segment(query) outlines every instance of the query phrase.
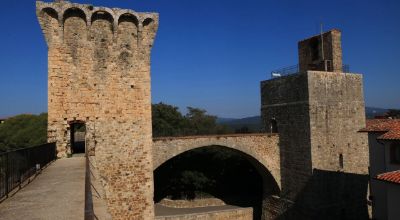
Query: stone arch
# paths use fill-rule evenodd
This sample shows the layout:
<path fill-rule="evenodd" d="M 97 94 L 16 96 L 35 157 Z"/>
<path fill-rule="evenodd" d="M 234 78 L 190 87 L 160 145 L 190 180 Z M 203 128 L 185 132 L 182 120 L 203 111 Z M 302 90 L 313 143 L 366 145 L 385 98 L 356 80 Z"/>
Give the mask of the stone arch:
<path fill-rule="evenodd" d="M 98 22 L 102 22 L 106 30 L 111 29 L 112 32 L 114 32 L 114 27 L 113 22 L 114 24 L 114 19 L 112 15 L 108 12 L 104 10 L 99 10 L 94 12 L 93 12 L 91 16 L 91 25 L 93 26 L 94 23 Z"/>
<path fill-rule="evenodd" d="M 135 15 L 129 13 L 125 13 L 120 16 L 118 20 L 118 44 L 119 48 L 134 51 L 134 50 L 137 46 L 139 21 Z"/>
<path fill-rule="evenodd" d="M 260 175 L 264 177 L 268 177 L 270 176 L 275 182 L 276 188 L 273 189 L 274 192 L 279 192 L 280 190 L 279 184 L 278 182 L 272 173 L 269 169 L 268 166 L 258 159 L 253 155 L 249 154 L 249 152 L 246 152 L 240 149 L 240 147 L 236 147 L 224 145 L 210 144 L 211 145 L 207 145 L 201 146 L 199 145 L 182 151 L 178 154 L 171 155 L 168 159 L 159 164 L 157 162 L 157 166 L 154 166 L 153 170 L 155 170 L 163 164 L 168 161 L 176 157 L 177 156 L 195 149 L 203 148 L 208 147 L 216 147 L 225 148 L 233 150 L 241 155 L 245 158 L 259 171 Z"/>
<path fill-rule="evenodd" d="M 169 152 L 164 152 L 169 155 L 158 161 L 154 158 L 154 165 L 153 169 L 155 173 L 158 167 L 162 167 L 161 165 L 173 159 L 178 156 L 196 149 L 207 148 L 213 147 L 232 150 L 238 154 L 252 165 L 262 179 L 261 188 L 259 189 L 261 194 L 260 197 L 261 201 L 256 207 L 256 218 L 268 215 L 269 200 L 280 195 L 281 191 L 280 182 L 280 171 L 270 163 L 266 162 L 268 159 L 272 160 L 276 159 L 274 163 L 279 162 L 279 154 L 268 155 L 264 154 L 265 155 L 260 154 L 257 151 L 254 143 L 251 143 L 251 138 L 244 137 L 241 141 L 241 137 L 237 138 L 221 138 L 217 137 L 212 140 L 196 140 L 197 144 L 192 143 L 186 139 L 174 140 L 172 139 L 168 140 L 164 140 L 165 149 L 174 149 L 172 145 L 177 144 L 176 149 Z M 160 146 L 154 148 L 153 151 L 156 154 L 155 150 L 161 151 L 163 150 L 162 143 L 155 143 Z M 257 141 L 263 142 L 264 138 L 260 138 L 256 137 Z M 270 146 L 266 146 L 264 142 L 259 146 L 268 147 L 272 147 L 274 144 Z M 224 198 L 216 197 L 226 202 Z M 232 205 L 238 205 L 234 203 L 226 203 Z M 237 199 L 229 201 L 231 202 L 238 201 Z M 233 144 L 238 140 L 239 144 Z M 163 142 L 162 140 L 156 140 L 158 141 Z M 246 147 L 246 142 L 249 143 Z M 171 141 L 170 144 L 166 142 Z M 276 135 L 273 139 L 277 138 Z M 240 179 L 240 176 L 236 177 Z M 263 153 L 268 153 L 267 151 Z"/>
<path fill-rule="evenodd" d="M 74 7 L 66 10 L 63 15 L 63 31 L 64 41 L 68 47 L 71 51 L 71 55 L 75 64 L 78 60 L 78 51 L 84 44 L 87 40 L 87 20 L 86 15 L 83 10 Z"/>
<path fill-rule="evenodd" d="M 112 9 L 104 7 L 98 7 L 88 6 L 92 8 L 88 8 L 89 12 L 88 14 L 89 22 L 90 23 L 94 22 L 93 21 L 92 18 L 93 20 L 93 15 L 99 12 L 105 13 L 109 15 L 110 16 L 111 16 L 112 21 L 116 20 L 114 19 L 115 17 L 115 13 Z"/>
<path fill-rule="evenodd" d="M 91 18 L 90 37 L 91 42 L 94 44 L 93 59 L 94 57 L 94 68 L 96 73 L 101 77 L 105 77 L 105 73 L 110 59 L 112 47 L 111 49 L 114 33 L 114 21 L 113 16 L 109 13 L 105 11 L 100 10 L 93 13 Z"/>
<path fill-rule="evenodd" d="M 138 46 L 138 27 L 139 23 L 137 17 L 130 13 L 125 13 L 120 16 L 118 20 L 118 24 L 117 43 L 118 47 L 121 51 L 118 58 L 118 65 L 122 70 L 124 74 L 128 74 L 127 73 L 133 66 L 133 58 L 134 54 L 137 50 Z"/>
<path fill-rule="evenodd" d="M 153 18 L 148 18 L 145 18 L 142 23 L 142 45 L 152 47 L 153 42 L 154 40 L 155 34 L 157 27 L 157 25 Z"/>
<path fill-rule="evenodd" d="M 67 19 L 74 18 L 78 18 L 83 20 L 86 27 L 87 23 L 87 17 L 85 12 L 81 9 L 77 7 L 72 7 L 67 9 L 66 9 L 63 14 L 63 23 L 65 26 L 65 21 L 66 23 Z"/>
<path fill-rule="evenodd" d="M 46 40 L 49 46 L 55 40 L 59 38 L 59 17 L 57 12 L 54 8 L 46 7 L 47 8 L 43 8 L 40 12 L 40 21 L 42 24 L 43 30 Z"/>
<path fill-rule="evenodd" d="M 258 162 L 272 175 L 280 189 L 281 185 L 280 166 L 279 135 L 272 135 L 268 136 L 264 134 L 257 134 L 255 135 L 227 136 L 217 136 L 207 137 L 209 136 L 174 138 L 161 138 L 153 140 L 153 170 L 154 170 L 170 159 L 182 153 L 198 148 L 206 146 L 222 146 L 239 151 Z"/>

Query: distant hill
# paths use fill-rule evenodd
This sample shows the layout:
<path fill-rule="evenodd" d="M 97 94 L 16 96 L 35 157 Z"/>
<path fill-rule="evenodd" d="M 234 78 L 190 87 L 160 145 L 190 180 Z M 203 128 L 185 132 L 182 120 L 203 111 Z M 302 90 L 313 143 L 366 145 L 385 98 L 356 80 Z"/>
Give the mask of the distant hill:
<path fill-rule="evenodd" d="M 235 120 L 239 120 L 236 118 L 219 118 L 219 116 L 216 120 L 217 123 L 220 124 L 228 123 Z"/>
<path fill-rule="evenodd" d="M 261 116 L 251 116 L 253 117 L 248 117 L 239 119 L 229 118 L 217 118 L 217 123 L 229 126 L 231 128 L 234 130 L 240 129 L 244 127 L 248 128 L 250 132 L 258 132 L 262 130 L 262 123 Z M 373 118 L 378 115 L 382 115 L 388 111 L 388 109 L 371 107 L 366 107 L 365 112 L 366 110 L 366 117 L 369 118 Z"/>
<path fill-rule="evenodd" d="M 261 117 L 259 116 L 254 116 L 252 117 L 248 117 L 239 119 L 225 118 L 219 118 L 217 119 L 217 123 L 228 126 L 234 130 L 241 129 L 245 127 L 249 128 L 249 132 L 259 132 L 262 128 Z"/>
<path fill-rule="evenodd" d="M 388 109 L 380 108 L 370 107 L 366 107 L 365 111 L 366 113 L 366 117 L 369 118 L 374 118 L 376 116 L 382 115 L 386 113 L 387 111 L 388 113 Z"/>

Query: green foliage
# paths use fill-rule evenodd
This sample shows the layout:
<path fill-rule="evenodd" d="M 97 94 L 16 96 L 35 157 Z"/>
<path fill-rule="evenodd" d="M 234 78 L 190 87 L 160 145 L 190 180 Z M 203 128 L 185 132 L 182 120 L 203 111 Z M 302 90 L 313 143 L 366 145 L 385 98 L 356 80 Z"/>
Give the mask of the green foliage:
<path fill-rule="evenodd" d="M 389 109 L 387 113 L 386 112 L 386 116 L 394 119 L 400 119 L 400 110 L 394 109 Z"/>
<path fill-rule="evenodd" d="M 175 106 L 169 105 L 162 103 L 157 104 L 152 104 L 152 114 L 153 132 L 153 136 L 157 137 L 160 136 L 178 136 L 182 134 L 185 126 L 186 121 L 182 115 Z"/>
<path fill-rule="evenodd" d="M 47 113 L 43 113 L 39 115 L 19 115 L 8 119 L 2 124 L 0 124 L 0 151 L 6 151 L 15 149 L 28 147 L 43 144 L 47 142 Z"/>
<path fill-rule="evenodd" d="M 183 116 L 179 111 L 178 107 L 173 106 L 162 103 L 152 105 L 153 134 L 154 137 L 167 136 L 182 136 L 195 135 L 218 134 L 224 134 L 232 131 L 226 126 L 217 124 L 216 120 L 217 118 L 216 116 L 208 115 L 206 111 L 201 109 L 196 108 L 188 107 L 188 113 Z"/>

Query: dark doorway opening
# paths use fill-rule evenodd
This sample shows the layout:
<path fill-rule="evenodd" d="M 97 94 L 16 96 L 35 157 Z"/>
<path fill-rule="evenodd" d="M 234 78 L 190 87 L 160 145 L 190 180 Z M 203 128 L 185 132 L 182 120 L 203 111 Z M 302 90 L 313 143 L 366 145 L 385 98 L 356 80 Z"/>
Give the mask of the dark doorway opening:
<path fill-rule="evenodd" d="M 85 152 L 85 142 L 86 128 L 85 123 L 81 122 L 75 122 L 71 124 L 70 125 L 71 131 L 70 129 L 71 135 L 71 153 L 74 154 L 84 154 Z"/>
<path fill-rule="evenodd" d="M 277 122 L 275 118 L 272 118 L 270 121 L 270 132 L 273 133 L 278 133 L 278 127 Z"/>
<path fill-rule="evenodd" d="M 169 160 L 163 164 L 154 171 L 154 182 L 155 186 L 154 199 L 155 203 L 158 203 L 165 198 L 173 200 L 189 200 L 205 198 L 216 198 L 222 200 L 225 204 L 242 207 L 253 207 L 253 219 L 260 219 L 262 212 L 262 202 L 266 195 L 274 194 L 279 190 L 273 177 L 265 168 L 261 168 L 262 165 L 250 156 L 239 151 L 221 146 L 207 146 L 188 151 L 177 156 Z"/>

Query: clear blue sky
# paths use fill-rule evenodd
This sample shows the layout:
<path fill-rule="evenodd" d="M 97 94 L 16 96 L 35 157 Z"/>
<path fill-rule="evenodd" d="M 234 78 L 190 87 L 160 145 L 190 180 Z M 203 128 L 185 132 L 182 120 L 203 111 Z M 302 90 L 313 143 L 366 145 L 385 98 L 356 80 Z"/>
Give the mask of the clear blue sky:
<path fill-rule="evenodd" d="M 271 70 L 297 63 L 297 41 L 317 33 L 319 22 L 324 23 L 325 29 L 338 28 L 342 30 L 342 42 L 345 63 L 350 64 L 352 72 L 364 73 L 364 92 L 367 106 L 390 108 L 400 108 L 400 1 L 375 0 L 371 1 L 360 0 L 354 1 L 343 0 L 339 1 L 307 0 L 300 1 L 234 0 L 78 0 L 74 2 L 114 7 L 129 8 L 139 11 L 154 11 L 160 13 L 160 26 L 152 53 L 152 98 L 153 104 L 160 101 L 179 106 L 182 111 L 188 106 L 205 108 L 209 113 L 224 117 L 242 117 L 258 115 L 260 111 L 259 82 L 268 78 Z M 37 113 L 47 111 L 47 48 L 35 15 L 35 1 L 31 0 L 18 1 L 10 0 L 1 0 L 0 25 L 1 29 L 0 40 L 0 117 L 22 113 Z"/>

